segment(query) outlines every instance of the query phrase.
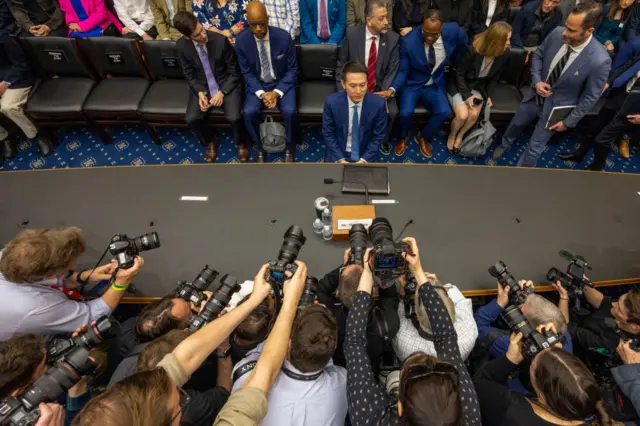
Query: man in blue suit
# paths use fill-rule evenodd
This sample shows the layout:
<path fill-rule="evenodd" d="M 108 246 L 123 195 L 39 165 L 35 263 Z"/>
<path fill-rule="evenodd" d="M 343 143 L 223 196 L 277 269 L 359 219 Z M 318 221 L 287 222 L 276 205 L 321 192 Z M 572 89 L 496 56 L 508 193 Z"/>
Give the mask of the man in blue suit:
<path fill-rule="evenodd" d="M 346 0 L 299 0 L 299 7 L 301 33 L 300 40 L 300 44 L 320 44 L 325 43 L 338 45 L 342 44 L 346 26 Z"/>
<path fill-rule="evenodd" d="M 518 162 L 519 166 L 534 167 L 554 132 L 563 132 L 576 126 L 585 114 L 589 112 L 600 97 L 608 76 L 611 65 L 611 59 L 603 47 L 592 35 L 602 16 L 602 4 L 588 0 L 577 5 L 569 16 L 564 27 L 557 28 L 546 38 L 533 55 L 532 68 L 532 85 L 526 88 L 522 102 L 504 134 L 501 145 L 494 150 L 493 158 L 496 162 L 514 143 L 528 124 L 537 121 L 526 150 Z M 547 128 L 547 123 L 553 107 L 575 106 L 567 118 Z"/>
<path fill-rule="evenodd" d="M 343 163 L 351 162 L 358 163 L 373 162 L 386 133 L 387 115 L 385 99 L 367 91 L 367 67 L 361 62 L 356 60 L 347 62 L 342 69 L 342 85 L 345 91 L 330 94 L 325 101 L 323 113 L 322 131 L 326 146 L 326 152 L 325 161 Z"/>
<path fill-rule="evenodd" d="M 423 155 L 428 158 L 433 155 L 429 141 L 442 126 L 445 120 L 451 112 L 446 92 L 444 71 L 449 59 L 454 53 L 457 48 L 466 46 L 468 42 L 467 34 L 455 23 L 448 22 L 443 24 L 438 10 L 428 10 L 422 27 L 416 27 L 402 38 L 400 48 L 400 62 L 399 69 L 391 85 L 391 90 L 400 92 L 399 112 L 400 118 L 400 138 L 395 146 L 395 155 L 400 156 L 405 152 L 408 141 L 408 135 L 409 129 L 416 105 L 419 99 L 429 108 L 431 115 L 429 122 L 415 138 Z"/>
<path fill-rule="evenodd" d="M 512 36 L 510 41 L 512 46 L 520 48 L 531 48 L 539 46 L 548 35 L 557 27 L 561 25 L 563 15 L 559 7 L 560 0 L 538 0 L 526 3 L 515 15 L 512 28 Z"/>
<path fill-rule="evenodd" d="M 266 9 L 262 3 L 254 1 L 247 5 L 246 12 L 250 30 L 241 32 L 236 38 L 235 46 L 239 64 L 245 83 L 245 94 L 244 115 L 249 135 L 257 147 L 256 162 L 264 162 L 266 152 L 262 149 L 259 133 L 259 126 L 261 119 L 261 110 L 265 107 L 273 110 L 277 105 L 285 120 L 287 143 L 285 154 L 285 162 L 295 161 L 295 142 L 294 133 L 295 127 L 296 97 L 295 90 L 298 70 L 295 46 L 288 32 L 276 27 L 269 26 Z"/>
<path fill-rule="evenodd" d="M 587 136 L 581 143 L 576 151 L 572 153 L 563 153 L 558 155 L 562 160 L 577 162 L 582 162 L 589 150 L 593 145 L 595 157 L 593 162 L 588 168 L 595 171 L 603 170 L 610 150 L 610 145 L 616 142 L 633 123 L 627 116 L 618 116 L 618 112 L 625 102 L 631 89 L 637 89 L 640 85 L 640 35 L 626 43 L 615 58 L 604 92 L 606 100 L 599 112 L 590 122 Z M 628 154 L 628 140 L 626 140 L 626 149 Z M 625 147 L 620 147 L 621 154 Z"/>

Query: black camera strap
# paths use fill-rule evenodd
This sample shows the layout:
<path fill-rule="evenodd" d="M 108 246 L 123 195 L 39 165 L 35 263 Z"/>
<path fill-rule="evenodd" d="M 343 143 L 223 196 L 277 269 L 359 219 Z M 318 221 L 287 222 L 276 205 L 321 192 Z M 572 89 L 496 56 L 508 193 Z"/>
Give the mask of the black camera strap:
<path fill-rule="evenodd" d="M 412 314 L 410 317 L 411 322 L 418 332 L 419 336 L 428 341 L 433 342 L 433 335 L 424 331 L 420 325 L 416 315 Z"/>
<path fill-rule="evenodd" d="M 315 381 L 323 374 L 323 370 L 313 374 L 307 375 L 298 373 L 288 369 L 284 366 L 280 369 L 285 375 L 294 380 L 301 381 Z M 257 364 L 257 360 L 251 361 L 239 367 L 233 374 L 232 380 L 234 384 L 240 377 L 250 372 L 255 368 Z"/>

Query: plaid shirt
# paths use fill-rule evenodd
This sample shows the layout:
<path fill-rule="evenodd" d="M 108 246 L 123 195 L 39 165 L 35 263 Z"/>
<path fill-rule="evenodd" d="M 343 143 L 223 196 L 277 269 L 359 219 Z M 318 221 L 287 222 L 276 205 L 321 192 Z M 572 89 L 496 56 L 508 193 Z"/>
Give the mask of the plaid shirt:
<path fill-rule="evenodd" d="M 460 291 L 454 285 L 448 284 L 444 286 L 449 296 L 453 302 L 456 316 L 454 325 L 457 335 L 458 345 L 462 359 L 466 360 L 474 347 L 478 334 L 478 330 L 473 316 L 472 301 L 464 297 Z M 410 319 L 405 318 L 404 307 L 401 302 L 398 310 L 398 314 L 400 319 L 400 327 L 397 334 L 392 341 L 392 345 L 395 352 L 401 362 L 414 352 L 421 351 L 429 355 L 436 356 L 436 352 L 433 342 L 427 340 L 421 337 Z"/>
<path fill-rule="evenodd" d="M 263 3 L 267 10 L 270 25 L 283 29 L 289 33 L 293 39 L 301 33 L 300 26 L 299 5 L 298 0 L 263 0 Z"/>

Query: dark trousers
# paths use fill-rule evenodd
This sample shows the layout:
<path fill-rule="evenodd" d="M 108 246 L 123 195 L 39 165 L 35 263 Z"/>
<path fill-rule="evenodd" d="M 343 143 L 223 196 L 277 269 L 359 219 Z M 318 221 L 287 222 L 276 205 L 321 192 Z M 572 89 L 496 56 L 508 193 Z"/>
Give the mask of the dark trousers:
<path fill-rule="evenodd" d="M 67 27 L 63 25 L 56 29 L 51 29 L 51 30 L 48 35 L 48 36 L 57 37 L 68 37 L 68 29 Z M 33 37 L 35 36 L 28 31 L 23 29 L 21 29 L 19 33 L 17 35 L 20 37 Z"/>
<path fill-rule="evenodd" d="M 594 164 L 605 166 L 607 158 L 609 154 L 611 145 L 620 140 L 623 135 L 631 130 L 633 125 L 629 123 L 625 115 L 616 115 L 616 111 L 614 111 L 613 116 L 603 129 L 597 135 L 594 142 Z M 601 111 L 598 118 L 603 115 L 603 111 Z M 611 110 L 607 110 L 608 113 Z"/>
<path fill-rule="evenodd" d="M 125 38 L 137 40 L 144 40 L 141 36 L 134 32 L 133 32 L 122 35 Z M 158 37 L 158 32 L 155 26 L 152 26 L 147 32 L 146 30 L 146 34 L 155 39 Z"/>
<path fill-rule="evenodd" d="M 396 97 L 387 100 L 388 116 L 387 129 L 385 138 L 383 142 L 389 143 L 391 139 L 394 125 L 399 112 L 396 100 Z"/>
<path fill-rule="evenodd" d="M 244 108 L 244 116 L 247 127 L 248 133 L 256 147 L 260 147 L 261 143 L 259 133 L 259 127 L 262 117 L 262 110 L 264 107 L 263 101 L 257 97 L 254 93 L 246 93 Z M 295 151 L 295 116 L 297 107 L 295 90 L 289 90 L 282 98 L 278 99 L 277 107 L 283 115 L 286 129 L 287 143 L 287 149 L 291 151 Z M 266 87 L 264 91 L 269 91 L 276 87 L 274 83 L 273 87 Z"/>
<path fill-rule="evenodd" d="M 186 116 L 187 123 L 191 131 L 195 133 L 203 146 L 205 146 L 216 139 L 216 132 L 207 122 L 207 118 L 208 112 L 201 110 L 198 101 L 198 97 L 193 91 L 190 95 Z M 230 122 L 233 132 L 234 142 L 239 146 L 244 144 L 244 140 L 243 136 L 244 126 L 243 118 L 241 113 L 242 105 L 242 88 L 236 87 L 233 91 L 224 96 L 222 108 L 226 119 Z M 216 108 L 212 108 L 213 110 L 220 109 L 220 107 Z"/>

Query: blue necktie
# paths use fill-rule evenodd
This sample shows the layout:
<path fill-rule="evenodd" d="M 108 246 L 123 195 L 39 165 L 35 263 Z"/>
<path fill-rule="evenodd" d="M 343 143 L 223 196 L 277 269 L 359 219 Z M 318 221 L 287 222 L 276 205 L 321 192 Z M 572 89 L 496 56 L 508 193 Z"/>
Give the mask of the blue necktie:
<path fill-rule="evenodd" d="M 360 159 L 359 148 L 359 128 L 358 105 L 354 105 L 354 111 L 352 121 L 352 128 L 351 151 L 351 158 L 350 156 L 351 161 L 357 161 Z"/>
<path fill-rule="evenodd" d="M 263 82 L 268 84 L 273 81 L 270 70 L 269 63 L 269 59 L 267 56 L 266 48 L 265 47 L 264 40 L 260 40 L 260 53 L 261 73 L 261 77 Z"/>
<path fill-rule="evenodd" d="M 428 54 L 428 63 L 431 69 L 432 74 L 433 73 L 436 62 L 435 51 L 433 45 L 429 47 Z"/>

